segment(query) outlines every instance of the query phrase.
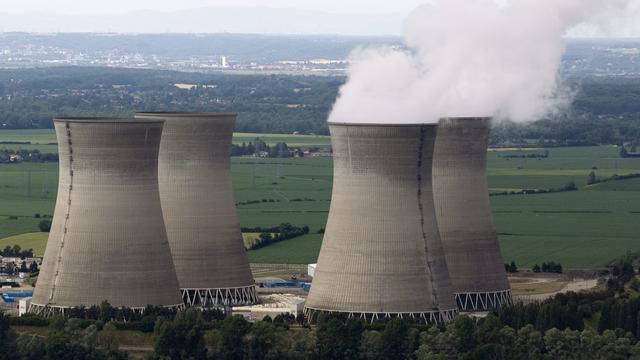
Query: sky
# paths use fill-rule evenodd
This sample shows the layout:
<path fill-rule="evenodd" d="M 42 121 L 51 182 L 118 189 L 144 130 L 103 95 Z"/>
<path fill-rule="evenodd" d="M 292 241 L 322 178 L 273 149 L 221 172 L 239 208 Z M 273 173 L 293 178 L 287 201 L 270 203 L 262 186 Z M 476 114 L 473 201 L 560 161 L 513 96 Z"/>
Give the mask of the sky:
<path fill-rule="evenodd" d="M 261 6 L 281 8 L 293 8 L 307 10 L 317 10 L 334 13 L 408 13 L 419 5 L 425 2 L 424 0 L 397 0 L 393 1 L 385 0 L 178 0 L 85 0 L 81 1 L 75 0 L 0 0 L 0 12 L 30 12 L 39 11 L 66 14 L 111 13 L 128 12 L 136 10 L 148 10 L 171 11 L 204 7 L 221 6 Z"/>
<path fill-rule="evenodd" d="M 327 13 L 348 14 L 354 17 L 354 27 L 367 28 L 366 35 L 381 35 L 378 33 L 400 35 L 402 31 L 402 19 L 422 4 L 437 0 L 0 0 L 0 14 L 6 14 L 5 19 L 11 20 L 11 14 L 23 13 L 23 16 L 14 18 L 14 22 L 23 26 L 0 24 L 0 31 L 54 31 L 47 28 L 42 30 L 32 23 L 37 22 L 48 22 L 47 14 L 76 15 L 115 15 L 141 10 L 151 10 L 169 13 L 179 10 L 229 6 L 234 7 L 263 7 L 319 11 Z M 605 32 L 588 26 L 581 26 L 568 32 L 567 37 L 640 37 L 640 4 L 633 14 L 627 14 L 620 19 L 607 19 L 609 23 Z M 104 29 L 82 28 L 75 29 L 68 24 L 58 24 L 53 27 L 56 31 L 105 31 Z M 293 29 L 293 33 L 314 33 L 313 30 Z M 363 31 L 353 31 L 346 29 L 344 34 L 353 34 L 364 35 Z M 500 4 L 518 0 L 492 0 Z M 122 30 L 114 29 L 115 32 L 132 32 L 126 27 Z M 372 19 L 366 19 L 360 15 L 372 14 Z M 380 27 L 378 32 L 371 28 L 372 24 Z M 273 32 L 265 27 L 264 33 Z M 179 28 L 171 31 L 185 32 Z M 264 32 L 258 27 L 255 31 Z M 32 24 L 31 28 L 23 24 Z M 32 16 L 41 13 L 40 17 Z M 229 32 L 234 32 L 232 27 Z M 607 2 L 613 0 L 601 0 Z"/>

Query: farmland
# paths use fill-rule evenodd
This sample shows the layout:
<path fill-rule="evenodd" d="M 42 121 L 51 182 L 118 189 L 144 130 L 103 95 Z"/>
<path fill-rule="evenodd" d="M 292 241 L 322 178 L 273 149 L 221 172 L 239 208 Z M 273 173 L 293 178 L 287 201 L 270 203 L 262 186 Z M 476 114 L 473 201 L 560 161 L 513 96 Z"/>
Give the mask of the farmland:
<path fill-rule="evenodd" d="M 588 174 L 593 170 L 599 178 L 640 172 L 640 159 L 619 158 L 617 147 L 583 147 L 579 148 L 549 148 L 547 158 L 508 157 L 544 153 L 542 149 L 522 151 L 498 151 L 489 153 L 488 170 L 490 191 L 559 188 L 572 181 L 579 187 L 578 191 L 531 195 L 495 196 L 491 198 L 495 219 L 505 261 L 515 260 L 521 268 L 548 261 L 560 262 L 566 267 L 586 267 L 601 266 L 629 250 L 640 250 L 638 227 L 640 220 L 640 179 L 619 180 L 587 185 Z M 248 253 L 252 262 L 287 263 L 306 263 L 315 261 L 322 239 L 317 230 L 324 228 L 330 204 L 332 173 L 330 158 L 267 159 L 243 157 L 232 159 L 232 171 L 238 211 L 242 227 L 268 227 L 287 222 L 297 226 L 307 225 L 312 229 L 308 235 L 280 242 Z M 57 184 L 57 163 L 0 164 L 0 239 L 8 236 L 38 231 L 36 214 L 52 215 Z M 39 146 L 56 141 L 42 130 L 0 131 L 0 141 L 31 141 Z M 282 141 L 296 145 L 325 146 L 330 143 L 328 137 L 260 134 L 261 138 L 271 144 Z M 251 141 L 256 134 L 236 134 L 234 142 Z"/>
<path fill-rule="evenodd" d="M 57 153 L 57 149 L 55 131 L 50 129 L 31 129 L 29 130 L 0 130 L 0 149 L 36 149 L 44 153 Z M 324 147 L 330 146 L 330 140 L 329 136 L 313 135 L 273 134 L 235 133 L 233 139 L 233 143 L 238 144 L 252 142 L 258 137 L 267 143 L 267 145 L 272 146 L 280 142 L 284 142 L 291 146 L 301 146 Z M 11 143 L 30 143 L 28 144 L 9 144 Z"/>

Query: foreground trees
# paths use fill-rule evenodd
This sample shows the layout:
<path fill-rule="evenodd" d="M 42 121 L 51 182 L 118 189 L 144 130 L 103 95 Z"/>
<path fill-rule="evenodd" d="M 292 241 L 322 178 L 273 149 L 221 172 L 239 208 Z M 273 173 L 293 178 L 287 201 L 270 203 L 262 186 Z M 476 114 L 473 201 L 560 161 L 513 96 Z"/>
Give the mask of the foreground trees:
<path fill-rule="evenodd" d="M 225 316 L 219 311 L 203 311 L 191 309 L 178 313 L 150 307 L 142 314 L 129 314 L 128 309 L 114 309 L 106 302 L 88 309 L 76 309 L 71 316 L 82 317 L 69 319 L 58 318 L 46 319 L 31 315 L 19 318 L 0 317 L 0 360 L 8 358 L 7 353 L 14 359 L 124 359 L 127 355 L 118 350 L 118 338 L 124 335 L 118 331 L 153 331 L 154 351 L 144 356 L 148 360 L 268 360 L 272 359 L 295 360 L 363 360 L 500 359 L 640 359 L 640 298 L 632 298 L 627 292 L 622 297 L 612 292 L 562 294 L 541 303 L 513 305 L 493 312 L 482 318 L 460 316 L 445 326 L 416 325 L 400 319 L 371 324 L 359 319 L 321 315 L 314 327 L 302 324 L 293 316 L 278 316 L 251 323 L 239 316 Z M 42 331 L 28 333 L 22 328 L 20 335 L 9 326 L 42 327 Z"/>

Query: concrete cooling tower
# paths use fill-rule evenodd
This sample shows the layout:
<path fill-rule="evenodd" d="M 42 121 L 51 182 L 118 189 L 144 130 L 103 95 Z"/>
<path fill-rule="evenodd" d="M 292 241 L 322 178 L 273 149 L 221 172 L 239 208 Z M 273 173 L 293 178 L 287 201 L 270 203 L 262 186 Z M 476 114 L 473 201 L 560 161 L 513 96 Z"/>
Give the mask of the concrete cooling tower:
<path fill-rule="evenodd" d="M 59 146 L 59 185 L 53 221 L 43 262 L 29 311 L 44 315 L 63 314 L 70 307 L 96 305 L 106 300 L 113 306 L 141 309 L 148 305 L 182 307 L 178 284 L 163 221 L 158 186 L 157 161 L 163 123 L 159 121 L 96 118 L 92 119 L 58 119 L 54 121 Z"/>
<path fill-rule="evenodd" d="M 510 286 L 508 282 L 492 216 L 486 174 L 486 157 L 490 122 L 490 118 L 447 118 L 441 120 L 435 146 L 433 170 L 434 175 L 433 186 L 438 224 L 457 304 L 461 311 L 482 311 L 512 303 Z"/>
<path fill-rule="evenodd" d="M 249 305 L 257 302 L 256 290 L 245 249 L 236 210 L 230 170 L 230 153 L 236 114 L 214 113 L 138 113 L 137 118 L 166 120 L 159 153 L 159 176 L 160 194 L 165 222 L 177 274 L 184 302 L 189 306 Z"/>
<path fill-rule="evenodd" d="M 332 199 L 325 233 L 312 286 L 305 307 L 305 313 L 311 322 L 321 313 L 341 313 L 374 321 L 394 317 L 408 318 L 422 323 L 443 323 L 452 319 L 457 312 L 435 218 L 431 180 L 433 149 L 437 125 L 375 125 L 330 123 L 333 151 L 334 176 Z"/>

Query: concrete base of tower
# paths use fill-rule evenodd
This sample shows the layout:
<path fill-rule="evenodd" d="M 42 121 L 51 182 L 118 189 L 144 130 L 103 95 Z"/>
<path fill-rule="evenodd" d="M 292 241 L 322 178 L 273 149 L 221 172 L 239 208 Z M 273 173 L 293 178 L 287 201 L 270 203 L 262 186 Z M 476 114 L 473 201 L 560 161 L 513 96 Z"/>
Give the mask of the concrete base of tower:
<path fill-rule="evenodd" d="M 487 311 L 504 306 L 513 304 L 511 289 L 506 290 L 491 292 L 477 292 L 455 293 L 455 299 L 458 307 L 461 312 L 466 312 Z"/>
<path fill-rule="evenodd" d="M 308 322 L 315 323 L 322 314 L 330 316 L 342 316 L 346 318 L 359 318 L 371 323 L 385 321 L 397 318 L 404 319 L 421 324 L 443 324 L 452 321 L 458 313 L 458 309 L 439 310 L 420 312 L 356 312 L 327 310 L 305 307 L 304 314 Z"/>
<path fill-rule="evenodd" d="M 259 301 L 255 284 L 250 286 L 229 288 L 203 288 L 193 289 L 185 288 L 181 289 L 182 297 L 185 305 L 189 307 L 210 307 L 233 306 L 243 306 L 257 304 Z"/>
<path fill-rule="evenodd" d="M 59 315 L 65 316 L 75 307 L 67 306 L 60 306 L 49 304 L 44 305 L 31 303 L 28 308 L 27 312 L 46 317 L 50 317 Z M 174 305 L 166 305 L 161 307 L 173 309 L 181 310 L 185 308 L 185 304 L 176 304 Z M 137 313 L 143 313 L 147 306 L 143 307 L 128 307 L 132 310 Z"/>

